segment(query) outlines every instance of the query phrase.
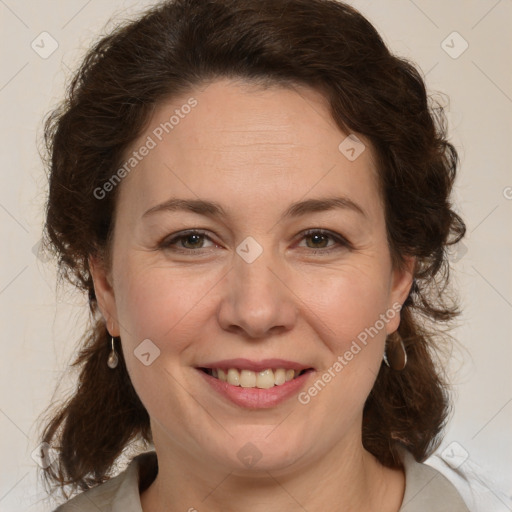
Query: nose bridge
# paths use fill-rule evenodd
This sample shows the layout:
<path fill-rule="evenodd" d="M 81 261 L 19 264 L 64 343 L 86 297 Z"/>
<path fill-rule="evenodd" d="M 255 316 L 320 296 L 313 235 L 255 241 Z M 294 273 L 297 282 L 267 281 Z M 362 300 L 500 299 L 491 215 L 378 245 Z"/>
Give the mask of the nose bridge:
<path fill-rule="evenodd" d="M 219 312 L 219 320 L 224 329 L 231 330 L 243 330 L 248 337 L 259 338 L 268 335 L 270 331 L 290 329 L 295 321 L 295 307 L 293 301 L 293 295 L 285 285 L 286 281 L 285 276 L 281 275 L 283 267 L 271 249 L 264 249 L 256 240 L 249 237 L 236 247 L 237 253 L 233 263 L 233 268 L 229 275 L 228 288 Z"/>

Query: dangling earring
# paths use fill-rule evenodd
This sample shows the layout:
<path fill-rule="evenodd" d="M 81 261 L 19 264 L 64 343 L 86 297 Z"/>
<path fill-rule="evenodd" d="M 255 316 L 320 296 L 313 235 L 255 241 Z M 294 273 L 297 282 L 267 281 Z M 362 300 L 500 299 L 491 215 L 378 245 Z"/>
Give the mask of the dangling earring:
<path fill-rule="evenodd" d="M 403 340 L 398 331 L 396 331 L 387 337 L 386 343 L 386 347 L 383 355 L 383 359 L 386 365 L 394 370 L 399 371 L 403 370 L 407 363 L 407 354 Z"/>
<path fill-rule="evenodd" d="M 111 343 L 112 349 L 109 355 L 107 363 L 108 367 L 112 369 L 116 368 L 118 364 L 118 356 L 115 350 L 114 345 L 114 337 L 111 337 Z"/>

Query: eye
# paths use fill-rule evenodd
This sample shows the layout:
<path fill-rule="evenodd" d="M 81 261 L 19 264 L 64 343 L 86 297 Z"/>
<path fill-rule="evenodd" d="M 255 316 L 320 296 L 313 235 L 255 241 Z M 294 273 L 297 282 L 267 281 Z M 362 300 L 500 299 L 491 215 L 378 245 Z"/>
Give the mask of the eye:
<path fill-rule="evenodd" d="M 190 252 L 196 249 L 201 249 L 205 248 L 202 243 L 206 239 L 212 241 L 204 232 L 196 230 L 190 230 L 169 238 L 164 239 L 159 245 L 159 247 L 164 249 L 171 248 L 179 252 Z M 177 246 L 176 250 L 172 247 Z"/>
<path fill-rule="evenodd" d="M 322 253 L 329 253 L 334 250 L 338 250 L 342 247 L 351 247 L 350 243 L 342 236 L 326 230 L 318 229 L 311 229 L 302 233 L 302 239 L 307 241 L 309 239 L 315 244 L 319 244 L 321 247 L 312 247 L 313 251 L 313 254 Z M 334 240 L 334 244 L 327 246 L 325 245 L 329 239 Z"/>

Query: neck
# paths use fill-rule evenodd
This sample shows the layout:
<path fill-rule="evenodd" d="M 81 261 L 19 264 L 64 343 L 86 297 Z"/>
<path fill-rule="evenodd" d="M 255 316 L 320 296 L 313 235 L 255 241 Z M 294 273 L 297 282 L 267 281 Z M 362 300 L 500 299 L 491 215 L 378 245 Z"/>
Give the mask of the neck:
<path fill-rule="evenodd" d="M 160 443 L 155 435 L 155 446 L 158 456 L 159 472 L 153 484 L 140 495 L 143 512 L 162 512 L 167 510 L 233 512 L 246 509 L 255 512 L 276 512 L 284 510 L 295 512 L 341 509 L 347 511 L 367 512 L 378 510 L 382 512 L 398 512 L 403 498 L 405 483 L 403 470 L 383 467 L 377 459 L 363 448 L 361 443 L 343 443 L 322 456 L 299 467 L 282 469 L 278 471 L 231 471 L 192 458 L 177 447 L 164 442 Z"/>

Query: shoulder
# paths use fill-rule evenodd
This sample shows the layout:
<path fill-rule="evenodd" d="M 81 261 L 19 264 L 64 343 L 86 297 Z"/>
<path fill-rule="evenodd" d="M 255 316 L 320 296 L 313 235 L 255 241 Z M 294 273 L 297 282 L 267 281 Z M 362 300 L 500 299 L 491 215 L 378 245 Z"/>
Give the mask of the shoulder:
<path fill-rule="evenodd" d="M 471 512 L 512 511 L 512 498 L 507 491 L 509 484 L 507 471 L 483 461 L 476 453 L 470 455 L 463 447 L 455 442 L 451 442 L 443 451 L 439 450 L 428 459 L 425 463 L 441 472 L 457 489 L 463 498 Z"/>
<path fill-rule="evenodd" d="M 405 491 L 402 505 L 399 512 L 430 512 L 434 510 L 437 512 L 470 512 L 465 502 L 455 486 L 439 471 L 432 467 L 426 464 L 416 462 L 410 451 L 402 450 L 402 460 L 404 465 L 405 477 Z"/>
<path fill-rule="evenodd" d="M 125 470 L 102 484 L 81 493 L 55 509 L 54 512 L 141 512 L 139 485 L 142 471 L 145 479 L 149 475 L 156 475 L 156 453 L 153 451 L 140 454 L 133 458 Z"/>

